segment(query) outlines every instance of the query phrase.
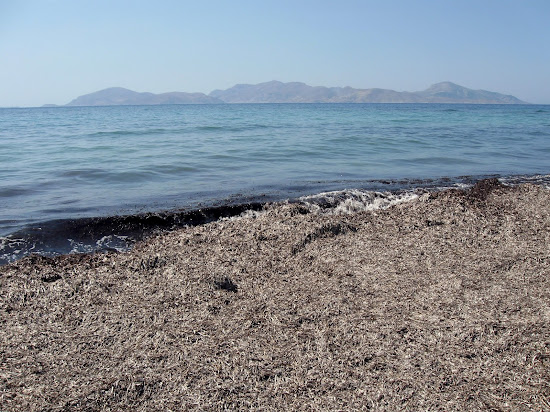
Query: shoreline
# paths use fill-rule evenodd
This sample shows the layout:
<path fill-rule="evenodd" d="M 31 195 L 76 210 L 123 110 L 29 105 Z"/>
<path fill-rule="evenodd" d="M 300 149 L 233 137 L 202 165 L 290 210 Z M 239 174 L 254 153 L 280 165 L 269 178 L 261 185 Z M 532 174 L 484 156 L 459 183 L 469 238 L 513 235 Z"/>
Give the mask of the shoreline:
<path fill-rule="evenodd" d="M 137 208 L 145 211 L 132 213 L 66 217 L 25 225 L 12 232 L 0 237 L 0 267 L 20 259 L 33 253 L 50 257 L 67 254 L 118 251 L 128 251 L 136 243 L 151 235 L 173 230 L 183 227 L 204 224 L 218 219 L 237 216 L 247 210 L 258 210 L 269 204 L 304 203 L 314 209 L 350 209 L 354 211 L 374 209 L 380 206 L 385 207 L 392 202 L 378 202 L 382 198 L 409 197 L 414 194 L 452 189 L 467 189 L 483 179 L 496 178 L 502 183 L 513 186 L 524 183 L 530 183 L 550 187 L 550 175 L 533 174 L 535 175 L 492 175 L 447 177 L 415 179 L 390 179 L 359 181 L 348 181 L 346 185 L 328 182 L 320 182 L 307 188 L 275 188 L 266 192 L 230 195 L 217 199 L 203 200 L 182 208 L 154 209 L 149 210 L 144 206 Z"/>
<path fill-rule="evenodd" d="M 0 268 L 1 374 L 0 394 L 5 410 L 176 409 L 288 409 L 478 410 L 483 409 L 544 410 L 549 407 L 550 353 L 550 190 L 534 185 L 503 186 L 495 180 L 483 180 L 467 191 L 454 189 L 420 195 L 417 199 L 382 209 L 345 214 L 315 213 L 300 203 L 272 204 L 246 218 L 226 219 L 151 236 L 127 252 L 48 257 L 30 256 Z"/>

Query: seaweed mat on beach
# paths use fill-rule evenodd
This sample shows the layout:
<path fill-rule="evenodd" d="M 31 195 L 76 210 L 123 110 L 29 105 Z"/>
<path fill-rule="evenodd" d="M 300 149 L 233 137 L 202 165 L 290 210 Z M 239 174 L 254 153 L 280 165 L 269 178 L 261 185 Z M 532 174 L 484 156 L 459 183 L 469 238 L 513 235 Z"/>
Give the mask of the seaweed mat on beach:
<path fill-rule="evenodd" d="M 126 253 L 75 255 L 52 258 L 32 256 L 0 269 L 0 411 L 190 410 L 472 410 L 550 410 L 550 191 L 536 186 L 505 187 L 487 180 L 467 192 L 454 190 L 422 196 L 418 199 L 382 210 L 344 215 L 314 213 L 300 204 L 267 205 L 262 213 L 153 236 Z"/>

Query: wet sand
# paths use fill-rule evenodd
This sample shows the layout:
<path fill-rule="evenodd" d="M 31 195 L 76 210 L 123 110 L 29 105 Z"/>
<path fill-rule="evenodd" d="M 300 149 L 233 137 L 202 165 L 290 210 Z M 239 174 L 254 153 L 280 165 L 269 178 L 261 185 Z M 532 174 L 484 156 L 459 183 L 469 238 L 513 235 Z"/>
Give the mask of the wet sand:
<path fill-rule="evenodd" d="M 250 410 L 550 410 L 550 191 L 539 186 L 502 187 L 494 181 L 483 181 L 467 192 L 454 190 L 433 194 L 383 210 L 345 214 L 313 213 L 302 204 L 267 205 L 265 211 L 245 218 L 226 220 L 158 235 L 138 244 L 131 252 L 45 258 L 32 256 L 0 269 L 0 410 Z"/>

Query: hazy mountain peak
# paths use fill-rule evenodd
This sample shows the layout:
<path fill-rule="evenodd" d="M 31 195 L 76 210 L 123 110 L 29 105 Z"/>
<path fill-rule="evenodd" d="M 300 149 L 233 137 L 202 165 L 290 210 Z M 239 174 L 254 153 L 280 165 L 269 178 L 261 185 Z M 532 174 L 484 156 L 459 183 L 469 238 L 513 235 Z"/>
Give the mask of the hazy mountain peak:
<path fill-rule="evenodd" d="M 114 92 L 122 92 L 139 93 L 129 89 L 121 87 L 108 87 L 110 88 L 103 89 L 95 93 Z"/>
<path fill-rule="evenodd" d="M 427 89 L 425 90 L 426 92 L 431 91 L 447 91 L 461 89 L 465 88 L 461 86 L 460 86 L 455 83 L 448 81 L 444 81 L 442 82 L 436 83 L 432 85 Z"/>

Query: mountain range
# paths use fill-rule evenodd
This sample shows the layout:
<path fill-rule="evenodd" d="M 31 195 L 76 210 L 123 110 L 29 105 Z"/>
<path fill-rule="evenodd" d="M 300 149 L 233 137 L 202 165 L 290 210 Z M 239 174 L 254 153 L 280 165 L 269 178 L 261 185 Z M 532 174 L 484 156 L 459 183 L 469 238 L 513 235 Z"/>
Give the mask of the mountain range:
<path fill-rule="evenodd" d="M 172 92 L 168 93 L 156 94 L 145 92 L 141 93 L 118 87 L 110 88 L 81 96 L 69 102 L 67 106 L 143 105 L 174 104 L 213 104 L 236 103 L 464 103 L 487 104 L 526 104 L 513 96 L 482 90 L 474 90 L 449 82 L 443 82 L 435 84 L 423 91 L 411 92 L 400 92 L 392 90 L 376 88 L 364 89 L 357 89 L 349 87 L 328 87 L 318 86 L 314 87 L 300 82 L 294 82 L 284 83 L 277 80 L 258 84 L 239 84 L 225 90 L 214 90 L 208 95 L 201 93 Z"/>

